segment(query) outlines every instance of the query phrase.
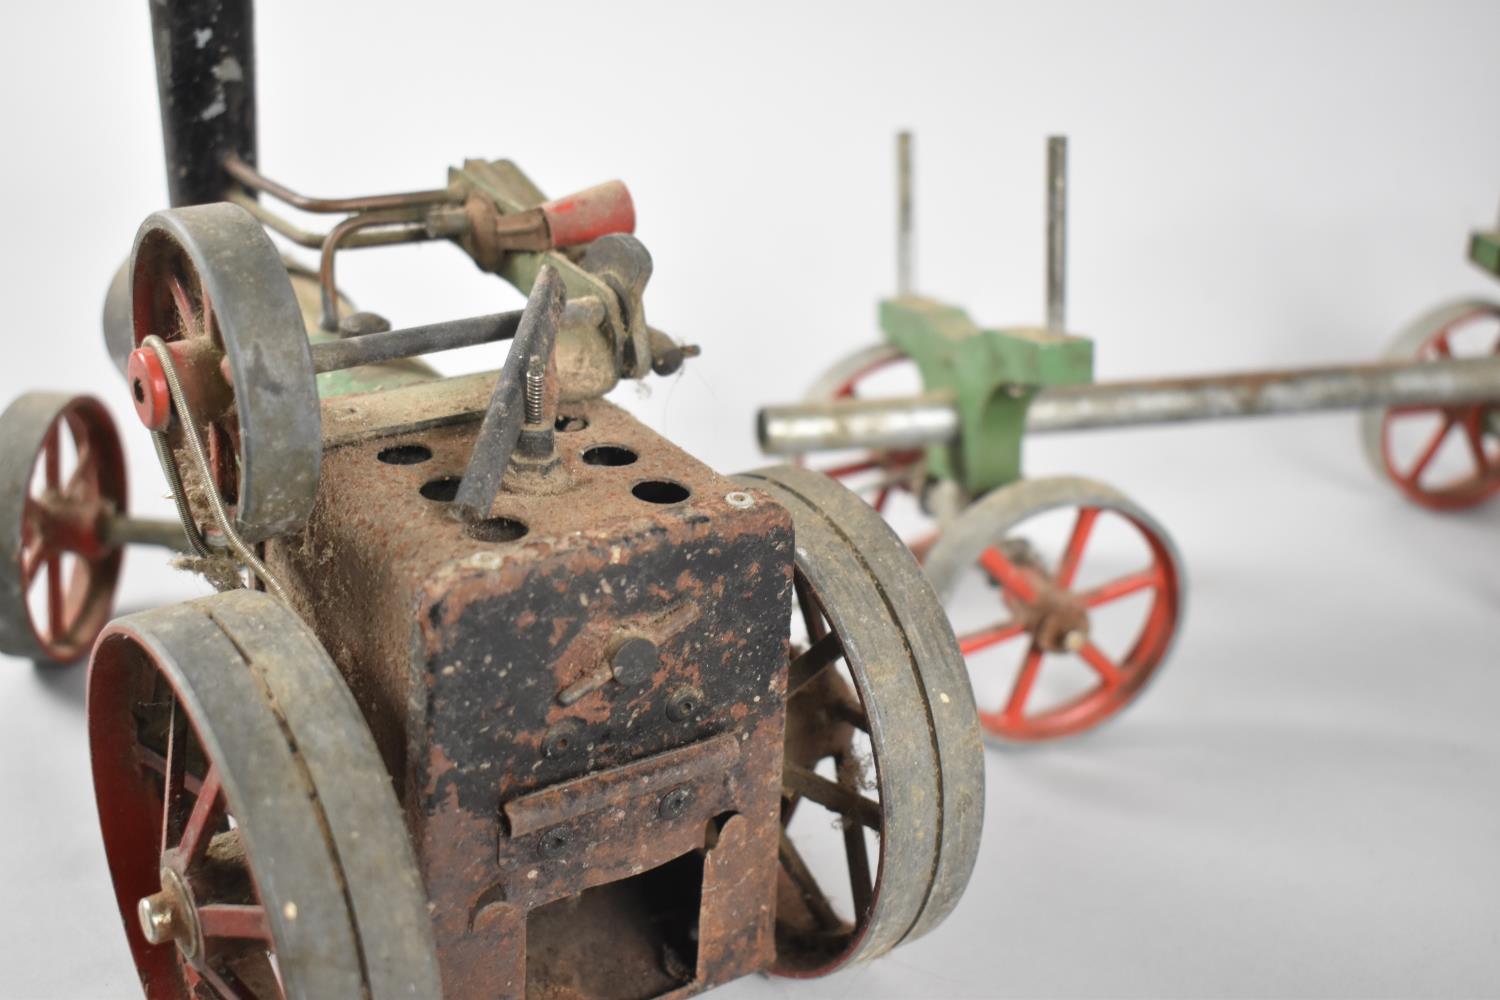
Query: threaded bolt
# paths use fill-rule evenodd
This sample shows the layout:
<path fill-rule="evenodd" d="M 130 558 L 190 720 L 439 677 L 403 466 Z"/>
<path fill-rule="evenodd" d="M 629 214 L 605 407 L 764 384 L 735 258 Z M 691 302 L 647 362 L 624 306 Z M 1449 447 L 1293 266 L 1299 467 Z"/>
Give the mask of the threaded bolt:
<path fill-rule="evenodd" d="M 543 414 L 545 390 L 545 370 L 542 365 L 533 364 L 526 370 L 524 401 L 524 422 L 532 426 L 543 422 Z"/>

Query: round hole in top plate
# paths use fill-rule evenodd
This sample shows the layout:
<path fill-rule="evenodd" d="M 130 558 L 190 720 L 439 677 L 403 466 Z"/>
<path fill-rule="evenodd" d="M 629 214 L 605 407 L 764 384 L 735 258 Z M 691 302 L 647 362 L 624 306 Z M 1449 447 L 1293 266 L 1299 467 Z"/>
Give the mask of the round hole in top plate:
<path fill-rule="evenodd" d="M 634 463 L 638 457 L 636 452 L 626 447 L 617 445 L 601 445 L 586 449 L 582 454 L 583 461 L 587 464 L 599 466 L 624 466 Z"/>
<path fill-rule="evenodd" d="M 376 457 L 384 464 L 403 465 L 412 465 L 427 461 L 433 456 L 431 450 L 425 446 L 418 444 L 404 444 L 387 447 L 381 450 Z"/>
<path fill-rule="evenodd" d="M 424 498 L 439 502 L 451 502 L 456 496 L 461 481 L 459 477 L 453 476 L 446 476 L 427 481 L 421 486 L 419 491 Z"/>
<path fill-rule="evenodd" d="M 467 534 L 475 540 L 486 542 L 510 542 L 524 537 L 528 531 L 527 525 L 518 519 L 502 516 L 498 516 L 475 522 L 468 527 Z"/>
<path fill-rule="evenodd" d="M 649 503 L 666 505 L 679 503 L 687 499 L 692 493 L 685 485 L 669 480 L 647 480 L 635 484 L 631 491 L 636 498 Z"/>

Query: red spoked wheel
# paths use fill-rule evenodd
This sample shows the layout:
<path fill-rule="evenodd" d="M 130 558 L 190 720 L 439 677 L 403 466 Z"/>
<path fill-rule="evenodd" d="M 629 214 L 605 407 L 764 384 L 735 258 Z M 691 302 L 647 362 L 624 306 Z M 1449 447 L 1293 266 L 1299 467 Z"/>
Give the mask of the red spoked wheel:
<path fill-rule="evenodd" d="M 919 493 L 925 477 L 924 453 L 920 448 L 885 451 L 871 451 L 835 457 L 816 464 L 803 455 L 796 456 L 796 464 L 810 467 L 841 482 L 862 497 L 878 511 L 884 513 L 893 495 L 898 492 Z M 862 385 L 892 373 L 909 361 L 906 355 L 891 345 L 881 344 L 861 349 L 835 363 L 813 384 L 805 395 L 807 402 L 819 402 L 860 398 Z"/>
<path fill-rule="evenodd" d="M 145 995 L 151 999 L 440 996 L 424 893 L 389 779 L 357 707 L 331 662 L 303 623 L 266 593 L 238 590 L 118 619 L 102 635 L 91 662 L 87 702 L 89 741 L 101 831 L 120 912 Z"/>
<path fill-rule="evenodd" d="M 1185 586 L 1180 562 L 1169 536 L 1156 520 L 1115 489 L 1086 479 L 1059 477 L 1019 482 L 987 494 L 947 527 L 929 552 L 925 567 L 946 605 L 967 662 L 986 736 L 1000 744 L 1035 743 L 1083 733 L 1116 715 L 1139 696 L 1165 660 L 1182 618 Z"/>
<path fill-rule="evenodd" d="M 1500 402 L 1401 407 L 1364 411 L 1361 429 L 1366 455 L 1377 473 L 1389 478 L 1405 497 L 1424 507 L 1445 512 L 1473 507 L 1500 493 Z M 1482 301 L 1462 301 L 1443 306 L 1418 319 L 1397 337 L 1385 355 L 1387 359 L 1437 359 L 1484 356 L 1500 353 L 1500 304 Z"/>
<path fill-rule="evenodd" d="M 127 488 L 124 457 L 117 431 L 106 407 L 93 397 L 37 392 L 21 396 L 0 415 L 0 526 L 0 649 L 9 654 L 60 663 L 71 662 L 86 653 L 111 615 L 124 549 L 110 539 L 110 522 L 125 513 Z"/>

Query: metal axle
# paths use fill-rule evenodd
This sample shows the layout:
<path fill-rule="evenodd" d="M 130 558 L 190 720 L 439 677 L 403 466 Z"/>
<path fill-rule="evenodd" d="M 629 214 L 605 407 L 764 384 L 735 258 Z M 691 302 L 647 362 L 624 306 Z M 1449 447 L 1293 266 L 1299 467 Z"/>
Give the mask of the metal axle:
<path fill-rule="evenodd" d="M 395 330 L 371 333 L 313 344 L 311 350 L 314 371 L 318 374 L 372 364 L 376 364 L 459 348 L 508 340 L 515 337 L 523 314 L 521 309 Z M 562 325 L 598 326 L 604 319 L 604 309 L 596 299 L 584 298 L 567 303 Z"/>
<path fill-rule="evenodd" d="M 1500 402 L 1500 360 L 1499 356 L 1479 359 L 1424 361 L 1282 370 L 1046 388 L 1037 392 L 1027 411 L 1026 432 L 1041 433 L 1356 408 Z M 849 448 L 896 449 L 950 442 L 960 431 L 959 416 L 951 398 L 941 393 L 880 400 L 854 400 L 767 407 L 758 416 L 758 433 L 762 449 L 773 456 Z"/>

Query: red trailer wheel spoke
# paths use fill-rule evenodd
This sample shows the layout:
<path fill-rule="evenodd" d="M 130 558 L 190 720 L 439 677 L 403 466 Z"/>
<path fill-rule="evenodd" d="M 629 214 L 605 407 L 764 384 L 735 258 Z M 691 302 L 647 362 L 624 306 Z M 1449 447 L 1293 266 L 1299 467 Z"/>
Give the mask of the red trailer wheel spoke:
<path fill-rule="evenodd" d="M 1027 628 L 1019 622 L 1009 622 L 1004 624 L 969 632 L 958 637 L 960 651 L 966 656 L 989 648 L 1025 634 Z"/>
<path fill-rule="evenodd" d="M 981 564 L 994 582 L 1008 591 L 1017 599 L 1028 604 L 1034 602 L 1037 597 L 1036 591 L 1023 572 L 1006 557 L 997 546 L 989 546 L 980 557 Z"/>
<path fill-rule="evenodd" d="M 1154 565 L 1147 570 L 1121 577 L 1091 589 L 1082 595 L 1085 605 L 1090 608 L 1096 608 L 1147 589 L 1162 587 L 1164 579 L 1159 567 Z"/>
<path fill-rule="evenodd" d="M 1500 447 L 1490 404 L 1470 404 L 1456 406 L 1416 405 L 1364 411 L 1361 421 L 1365 450 L 1375 470 L 1392 481 L 1404 496 L 1421 506 L 1440 511 L 1465 509 L 1500 494 Z M 1402 332 L 1385 356 L 1390 359 L 1461 359 L 1500 354 L 1500 337 L 1490 332 L 1500 325 L 1500 305 L 1468 300 L 1435 309 Z M 1454 440 L 1455 430 L 1461 430 L 1463 441 Z"/>
<path fill-rule="evenodd" d="M 1055 576 L 1058 585 L 1065 588 L 1071 587 L 1075 578 L 1093 527 L 1101 512 L 1096 508 L 1085 507 L 1080 510 L 1061 562 Z"/>
<path fill-rule="evenodd" d="M 1026 704 L 1030 697 L 1045 657 L 1044 651 L 1033 642 L 1026 655 L 1025 661 L 1002 711 L 999 717 L 1008 724 L 1019 724 L 1024 718 Z"/>

